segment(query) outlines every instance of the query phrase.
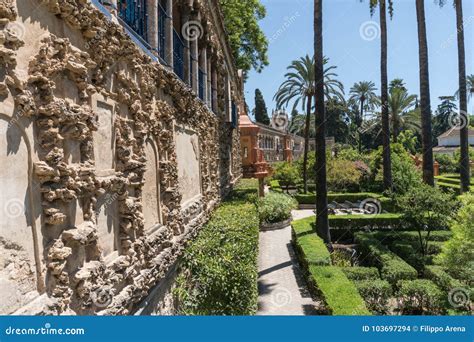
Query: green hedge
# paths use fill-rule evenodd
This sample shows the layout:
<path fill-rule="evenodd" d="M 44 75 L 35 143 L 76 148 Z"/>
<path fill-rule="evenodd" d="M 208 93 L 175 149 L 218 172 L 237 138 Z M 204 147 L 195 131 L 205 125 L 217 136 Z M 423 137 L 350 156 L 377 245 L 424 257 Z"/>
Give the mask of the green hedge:
<path fill-rule="evenodd" d="M 283 190 L 278 180 L 270 180 L 269 184 L 270 186 L 270 190 L 274 191 L 275 192 L 283 192 Z"/>
<path fill-rule="evenodd" d="M 271 192 L 260 198 L 256 201 L 260 222 L 265 224 L 282 222 L 291 218 L 291 211 L 297 208 L 297 204 L 295 200 L 290 196 L 286 195 L 282 193 Z"/>
<path fill-rule="evenodd" d="M 401 310 L 403 314 L 442 314 L 446 311 L 445 306 L 445 301 L 443 293 L 434 282 L 426 279 L 418 279 L 414 280 L 400 281 L 398 285 L 399 289 L 398 294 L 399 301 L 401 305 Z"/>
<path fill-rule="evenodd" d="M 424 270 L 424 277 L 432 281 L 441 289 L 447 293 L 452 290 L 456 288 L 462 288 L 463 284 L 458 280 L 452 277 L 445 271 L 443 267 L 435 265 L 427 265 Z"/>
<path fill-rule="evenodd" d="M 408 280 L 417 278 L 417 271 L 411 266 L 398 256 L 392 252 L 378 240 L 369 233 L 355 233 L 355 239 L 359 249 L 362 254 L 362 261 L 371 266 L 374 266 L 378 268 L 381 274 L 382 279 L 387 280 L 394 287 L 396 287 L 399 280 Z"/>
<path fill-rule="evenodd" d="M 375 193 L 362 192 L 360 193 L 328 193 L 328 202 L 342 202 L 349 201 L 351 202 L 362 201 L 366 199 L 372 198 L 380 200 L 382 198 L 384 198 L 383 195 Z M 298 194 L 294 195 L 295 199 L 301 204 L 315 204 L 316 200 L 316 193 L 308 193 L 306 194 Z"/>
<path fill-rule="evenodd" d="M 313 229 L 314 217 L 311 217 L 300 220 L 292 221 L 292 229 L 293 239 L 298 253 L 302 255 L 302 262 L 306 264 L 317 265 L 330 265 L 331 261 L 330 254 L 322 239 L 319 238 Z"/>
<path fill-rule="evenodd" d="M 212 217 L 186 249 L 182 257 L 181 270 L 177 283 L 177 287 L 174 292 L 179 302 L 179 313 L 189 315 L 250 315 L 256 312 L 258 295 L 257 284 L 258 270 L 257 266 L 259 221 L 256 208 L 252 201 L 258 190 L 247 183 L 231 193 L 230 197 L 213 212 Z"/>
<path fill-rule="evenodd" d="M 378 314 L 383 314 L 389 311 L 389 300 L 393 292 L 390 283 L 385 280 L 375 279 L 368 280 L 356 281 L 355 284 L 360 294 L 364 300 L 369 310 Z"/>
<path fill-rule="evenodd" d="M 366 267 L 354 266 L 352 267 L 343 267 L 342 269 L 343 271 L 350 280 L 358 281 L 369 280 L 375 280 L 380 279 L 380 277 L 378 269 L 374 267 Z"/>
<path fill-rule="evenodd" d="M 362 229 L 367 227 L 372 229 L 394 227 L 399 227 L 402 222 L 401 218 L 402 216 L 401 214 L 391 213 L 382 213 L 384 214 L 370 215 L 359 215 L 355 214 L 345 215 L 329 215 L 329 224 L 332 229 Z"/>
<path fill-rule="evenodd" d="M 396 242 L 407 243 L 419 243 L 419 235 L 418 231 L 379 231 L 371 233 L 373 238 L 384 241 L 384 243 L 391 244 Z M 444 242 L 449 240 L 452 236 L 452 232 L 448 230 L 440 230 L 438 231 L 431 231 L 429 241 L 432 242 Z M 427 233 L 422 231 L 422 237 L 425 238 Z"/>
<path fill-rule="evenodd" d="M 309 271 L 315 287 L 322 297 L 332 315 L 370 315 L 370 312 L 367 308 L 363 299 L 359 293 L 353 282 L 349 280 L 340 268 L 333 266 L 320 266 L 310 265 Z"/>

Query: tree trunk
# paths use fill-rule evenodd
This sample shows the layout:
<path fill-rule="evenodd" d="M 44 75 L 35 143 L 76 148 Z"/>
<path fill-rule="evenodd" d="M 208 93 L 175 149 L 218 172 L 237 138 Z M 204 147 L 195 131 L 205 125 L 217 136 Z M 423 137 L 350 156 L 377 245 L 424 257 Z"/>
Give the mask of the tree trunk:
<path fill-rule="evenodd" d="M 387 33 L 386 10 L 386 0 L 380 0 L 379 4 L 380 14 L 381 40 L 381 91 L 382 113 L 382 123 L 383 145 L 383 176 L 384 190 L 389 191 L 392 189 L 392 179 L 391 160 L 390 139 L 391 141 L 390 132 L 390 122 L 388 104 L 388 87 L 387 64 Z"/>
<path fill-rule="evenodd" d="M 323 239 L 326 244 L 330 245 L 331 241 L 330 237 L 328 217 L 327 194 L 326 154 L 326 143 L 325 139 L 326 131 L 324 92 L 323 50 L 322 4 L 323 0 L 314 0 L 314 39 L 315 61 L 315 103 L 317 103 L 315 117 L 316 139 L 316 161 L 315 166 L 316 170 L 316 229 L 319 236 Z"/>
<path fill-rule="evenodd" d="M 306 194 L 308 190 L 307 181 L 307 167 L 309 148 L 309 139 L 310 123 L 310 119 L 312 100 L 312 95 L 309 95 L 307 101 L 307 109 L 305 125 L 304 140 L 305 138 L 304 145 L 304 150 L 303 169 L 303 173 L 304 193 Z"/>
<path fill-rule="evenodd" d="M 361 103 L 360 114 L 360 118 L 358 118 L 357 126 L 358 130 L 358 150 L 360 154 L 362 151 L 362 140 L 361 142 L 362 136 L 361 131 L 364 115 L 364 103 L 365 101 L 363 96 L 360 101 Z"/>
<path fill-rule="evenodd" d="M 461 151 L 460 164 L 461 190 L 463 192 L 469 192 L 470 182 L 469 143 L 468 138 L 468 122 L 469 118 L 467 112 L 467 93 L 466 74 L 465 57 L 464 34 L 463 15 L 462 0 L 455 0 L 457 31 L 458 53 L 459 92 L 460 112 L 461 125 L 460 136 Z"/>
<path fill-rule="evenodd" d="M 424 0 L 416 0 L 416 5 L 418 32 L 419 54 L 420 95 L 421 124 L 422 126 L 423 174 L 423 179 L 426 184 L 434 186 L 434 169 L 433 162 L 432 139 L 432 128 L 430 96 L 429 76 L 428 53 L 424 4 Z"/>
<path fill-rule="evenodd" d="M 399 123 L 399 119 L 398 114 L 397 114 L 393 112 L 392 114 L 393 128 L 393 143 L 395 143 L 395 145 L 398 141 Z"/>

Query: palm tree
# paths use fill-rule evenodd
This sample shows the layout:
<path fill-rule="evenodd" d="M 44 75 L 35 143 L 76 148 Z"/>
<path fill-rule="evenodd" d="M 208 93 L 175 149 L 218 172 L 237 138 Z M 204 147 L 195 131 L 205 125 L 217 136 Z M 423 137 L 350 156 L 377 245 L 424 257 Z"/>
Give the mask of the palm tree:
<path fill-rule="evenodd" d="M 323 0 L 314 0 L 314 41 L 315 63 L 315 93 L 316 111 L 315 116 L 316 138 L 316 161 L 315 165 L 316 181 L 316 230 L 319 236 L 330 246 L 331 242 L 329 227 L 327 195 L 327 181 L 326 158 L 326 142 L 325 137 L 326 133 L 324 91 L 324 69 L 323 46 L 323 23 Z"/>
<path fill-rule="evenodd" d="M 458 65 L 459 87 L 456 97 L 459 99 L 459 104 L 461 120 L 463 124 L 460 130 L 460 167 L 461 189 L 462 192 L 468 192 L 470 185 L 470 165 L 469 150 L 468 123 L 469 117 L 467 111 L 467 89 L 471 90 L 469 95 L 472 97 L 473 75 L 470 75 L 470 86 L 466 76 L 464 34 L 463 11 L 462 0 L 454 0 L 453 2 L 456 12 L 457 35 L 458 57 Z M 439 0 L 439 5 L 443 6 L 446 0 Z"/>
<path fill-rule="evenodd" d="M 471 100 L 474 95 L 474 74 L 471 74 L 466 76 L 467 95 L 469 101 Z M 459 98 L 459 91 L 458 89 L 454 95 L 458 100 Z"/>
<path fill-rule="evenodd" d="M 400 78 L 396 78 L 392 80 L 389 85 L 389 91 L 393 91 L 391 90 L 395 88 L 400 88 L 404 90 L 407 90 L 405 86 L 405 82 Z"/>
<path fill-rule="evenodd" d="M 274 97 L 278 108 L 288 105 L 290 101 L 294 100 L 293 107 L 293 112 L 301 102 L 302 108 L 306 113 L 304 134 L 305 142 L 304 146 L 303 169 L 304 194 L 307 192 L 307 166 L 309 146 L 310 126 L 310 119 L 313 106 L 312 101 L 315 94 L 315 60 L 307 55 L 306 56 L 292 62 L 287 69 L 288 71 L 285 75 L 286 80 L 281 84 Z M 344 92 L 342 83 L 336 79 L 337 75 L 334 71 L 337 67 L 335 66 L 330 66 L 324 69 L 324 90 L 327 97 L 336 97 L 344 101 Z M 323 58 L 324 65 L 328 63 L 328 58 Z"/>
<path fill-rule="evenodd" d="M 432 139 L 432 123 L 431 112 L 430 93 L 429 76 L 428 53 L 425 15 L 424 4 L 424 0 L 416 0 L 416 8 L 418 32 L 419 54 L 419 66 L 420 88 L 420 109 L 421 113 L 422 141 L 423 165 L 422 164 L 424 182 L 434 187 L 434 171 L 433 162 Z"/>
<path fill-rule="evenodd" d="M 364 118 L 364 111 L 372 110 L 377 102 L 377 96 L 375 92 L 376 90 L 375 84 L 371 81 L 361 81 L 354 84 L 350 90 L 350 96 L 349 101 L 360 102 L 360 107 L 359 116 L 354 118 L 355 120 L 354 124 L 356 125 L 358 134 L 358 148 L 360 153 L 362 148 L 360 136 L 360 129 L 362 125 Z"/>
<path fill-rule="evenodd" d="M 411 108 L 415 105 L 416 99 L 416 95 L 409 95 L 405 89 L 401 87 L 393 87 L 389 93 L 388 100 L 388 105 L 390 118 L 392 125 L 393 142 L 397 144 L 397 137 L 400 132 L 402 117 L 403 116 L 407 117 L 407 114 Z"/>

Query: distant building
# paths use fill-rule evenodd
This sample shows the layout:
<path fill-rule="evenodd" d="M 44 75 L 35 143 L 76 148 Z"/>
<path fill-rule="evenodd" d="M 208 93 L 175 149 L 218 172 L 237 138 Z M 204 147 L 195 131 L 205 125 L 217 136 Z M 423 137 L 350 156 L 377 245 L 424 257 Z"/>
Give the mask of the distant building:
<path fill-rule="evenodd" d="M 456 150 L 460 148 L 460 131 L 458 127 L 453 127 L 438 137 L 438 146 L 432 149 L 435 154 L 444 154 L 453 155 Z M 469 138 L 469 144 L 474 147 L 474 130 L 470 129 L 468 132 Z"/>

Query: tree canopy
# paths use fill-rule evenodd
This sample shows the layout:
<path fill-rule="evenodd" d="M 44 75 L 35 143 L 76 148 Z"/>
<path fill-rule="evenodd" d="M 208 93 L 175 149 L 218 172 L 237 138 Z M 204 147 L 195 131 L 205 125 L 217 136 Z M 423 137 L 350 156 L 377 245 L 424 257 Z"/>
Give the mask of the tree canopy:
<path fill-rule="evenodd" d="M 268 57 L 267 53 L 268 47 L 268 42 L 263 32 L 257 22 L 264 18 L 266 14 L 265 7 L 261 4 L 260 0 L 220 0 L 224 16 L 224 21 L 226 28 L 230 45 L 232 49 L 237 68 L 241 69 L 246 72 L 253 68 L 259 73 L 268 63 Z"/>
<path fill-rule="evenodd" d="M 255 105 L 254 112 L 255 120 L 260 123 L 267 125 L 271 124 L 270 123 L 270 120 L 268 114 L 266 105 L 262 94 L 260 90 L 256 88 L 255 93 Z"/>

